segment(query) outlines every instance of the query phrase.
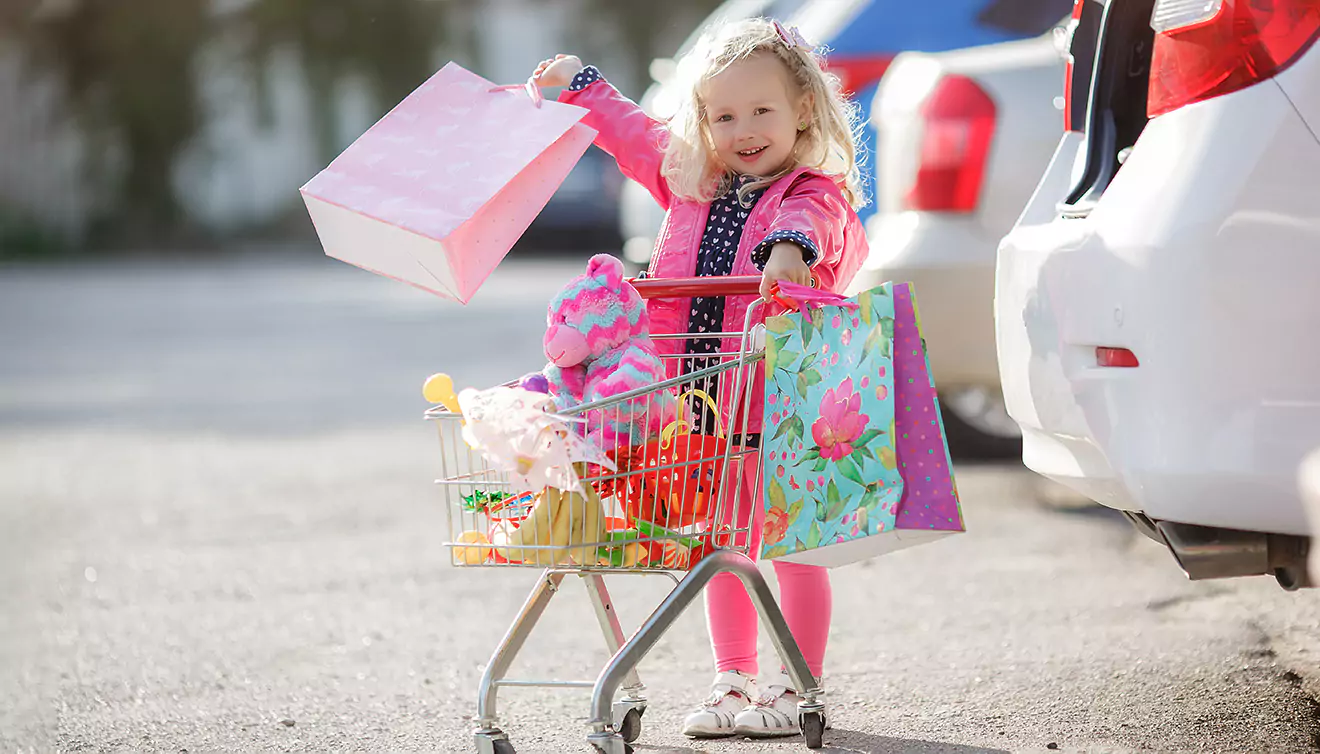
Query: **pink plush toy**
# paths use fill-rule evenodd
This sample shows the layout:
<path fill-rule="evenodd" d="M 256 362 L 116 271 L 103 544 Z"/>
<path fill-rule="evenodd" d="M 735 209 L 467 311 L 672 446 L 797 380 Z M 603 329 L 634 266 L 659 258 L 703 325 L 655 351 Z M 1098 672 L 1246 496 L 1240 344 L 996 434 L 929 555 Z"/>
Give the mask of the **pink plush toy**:
<path fill-rule="evenodd" d="M 549 362 L 544 371 L 552 398 L 561 409 L 608 398 L 661 381 L 664 369 L 649 335 L 649 323 L 645 303 L 631 284 L 624 280 L 624 265 L 615 257 L 601 254 L 590 258 L 585 274 L 573 279 L 550 303 L 544 349 Z M 649 401 L 646 395 L 588 416 L 588 437 L 606 452 L 642 442 L 653 428 L 642 425 Z M 660 416 L 651 417 L 649 424 L 659 424 Z"/>

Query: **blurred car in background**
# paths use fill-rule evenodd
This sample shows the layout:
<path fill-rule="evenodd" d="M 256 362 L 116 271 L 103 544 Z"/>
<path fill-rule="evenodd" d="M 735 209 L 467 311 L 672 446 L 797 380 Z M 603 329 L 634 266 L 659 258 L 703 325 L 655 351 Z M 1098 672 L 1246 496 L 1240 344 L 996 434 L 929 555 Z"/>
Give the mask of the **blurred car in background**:
<path fill-rule="evenodd" d="M 993 304 L 996 248 L 1028 201 L 1057 144 L 1060 131 L 1065 64 L 1054 33 L 1030 39 L 936 54 L 907 52 L 897 56 L 880 85 L 870 119 L 877 136 L 876 164 L 877 212 L 867 223 L 870 254 L 852 287 L 857 292 L 890 280 L 913 282 L 921 305 L 923 327 L 951 451 L 956 457 L 985 459 L 1019 457 L 1022 433 L 1004 409 L 995 350 Z M 1060 29 L 1067 20 L 1066 11 L 1054 20 Z"/>
<path fill-rule="evenodd" d="M 701 27 L 716 20 L 760 16 L 774 17 L 799 27 L 804 37 L 813 45 L 826 48 L 828 65 L 859 105 L 862 119 L 869 119 L 872 99 L 878 84 L 895 55 L 905 50 L 942 51 L 1028 38 L 1042 34 L 1068 14 L 1069 0 L 929 0 L 917 4 L 900 0 L 730 0 L 719 7 Z M 624 186 L 620 202 L 620 218 L 626 258 L 637 264 L 647 264 L 663 214 L 649 193 L 630 180 Z M 673 59 L 657 59 L 650 68 L 654 83 L 638 103 L 655 118 L 666 119 L 673 113 L 675 92 L 668 86 L 674 67 Z M 866 188 L 868 203 L 859 213 L 864 221 L 875 211 L 874 184 L 868 180 Z M 874 136 L 868 128 L 863 133 L 863 147 L 869 164 L 874 147 Z M 701 28 L 681 46 L 674 58 L 680 57 L 695 43 Z"/>
<path fill-rule="evenodd" d="M 624 178 L 610 156 L 593 145 L 584 154 L 518 242 L 517 250 L 560 251 L 586 256 L 597 253 L 617 253 L 622 243 L 618 221 L 619 205 Z"/>
<path fill-rule="evenodd" d="M 1320 297 L 1315 294 L 1320 269 L 1320 64 L 1320 9 L 1313 0 L 1276 0 L 1267 4 L 1236 0 L 1078 0 L 1071 25 L 1065 131 L 1029 205 L 999 247 L 995 306 L 999 364 L 1008 412 L 1023 430 L 1024 460 L 1031 469 L 1127 515 L 1140 530 L 1168 547 L 1190 579 L 1272 574 L 1286 589 L 1303 585 L 1310 536 L 1298 482 L 1299 469 L 1320 435 Z"/>

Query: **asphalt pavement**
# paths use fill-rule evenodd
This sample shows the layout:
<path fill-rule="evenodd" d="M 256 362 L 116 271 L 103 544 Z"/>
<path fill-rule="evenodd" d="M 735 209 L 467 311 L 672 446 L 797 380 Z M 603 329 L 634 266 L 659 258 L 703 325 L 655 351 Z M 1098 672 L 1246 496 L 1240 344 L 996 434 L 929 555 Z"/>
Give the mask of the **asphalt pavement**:
<path fill-rule="evenodd" d="M 439 473 L 435 429 L 422 419 L 421 381 L 444 370 L 460 385 L 488 386 L 539 367 L 545 302 L 585 260 L 521 258 L 503 266 L 467 308 L 327 259 L 314 249 L 267 249 L 217 260 L 0 268 L 0 751 L 469 751 L 478 680 L 487 657 L 536 579 L 536 570 L 453 568 L 441 546 L 446 518 L 431 480 Z M 825 752 L 1123 751 L 1313 751 L 1320 741 L 1319 658 L 1320 592 L 1286 593 L 1266 579 L 1189 583 L 1164 552 L 1109 511 L 1055 495 L 1019 466 L 960 466 L 957 473 L 969 532 L 834 572 L 835 613 L 826 676 L 832 723 Z M 651 696 L 639 753 L 805 751 L 802 740 L 691 742 L 677 733 L 680 719 L 704 694 L 712 672 L 701 610 L 687 612 L 639 669 Z M 583 589 L 569 580 L 521 656 L 515 672 L 526 677 L 591 679 L 608 659 Z M 504 723 L 520 753 L 585 751 L 587 692 L 514 689 L 500 693 Z M 636 627 L 666 593 L 662 578 L 611 577 L 608 582 L 627 630 Z M 775 662 L 763 639 L 763 664 Z"/>

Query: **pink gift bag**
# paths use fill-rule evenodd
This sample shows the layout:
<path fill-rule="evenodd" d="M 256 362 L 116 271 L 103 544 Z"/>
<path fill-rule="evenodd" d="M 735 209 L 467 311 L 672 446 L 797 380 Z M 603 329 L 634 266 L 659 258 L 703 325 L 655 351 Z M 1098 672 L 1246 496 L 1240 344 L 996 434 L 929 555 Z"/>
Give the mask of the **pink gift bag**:
<path fill-rule="evenodd" d="M 326 255 L 466 304 L 539 213 L 596 136 L 596 131 L 580 123 L 585 109 L 542 99 L 534 87 L 499 87 L 451 62 L 408 96 L 300 190 Z"/>
<path fill-rule="evenodd" d="M 893 286 L 896 317 L 893 338 L 893 355 L 895 367 L 895 438 L 898 466 L 904 481 L 903 493 L 897 509 L 894 549 L 920 544 L 965 531 L 965 527 L 933 378 L 920 325 L 920 316 L 912 283 L 900 283 Z"/>

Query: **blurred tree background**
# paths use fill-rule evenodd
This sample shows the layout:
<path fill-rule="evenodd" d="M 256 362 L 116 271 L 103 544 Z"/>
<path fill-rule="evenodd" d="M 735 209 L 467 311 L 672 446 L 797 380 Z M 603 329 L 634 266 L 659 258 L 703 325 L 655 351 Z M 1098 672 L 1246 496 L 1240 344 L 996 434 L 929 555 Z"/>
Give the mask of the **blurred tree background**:
<path fill-rule="evenodd" d="M 200 119 L 191 59 L 207 37 L 209 14 L 206 0 L 137 0 L 133 2 L 31 3 L 37 6 L 24 18 L 17 19 L 31 66 L 52 75 L 66 95 L 66 105 L 80 132 L 92 145 L 88 169 L 93 183 L 113 171 L 120 175 L 106 190 L 115 202 L 104 208 L 105 216 L 92 220 L 91 230 L 131 239 L 154 233 L 168 238 L 182 232 L 187 222 L 173 190 L 172 173 L 175 157 L 197 131 Z M 115 172 L 115 162 L 122 163 L 122 169 Z M 123 154 L 116 160 L 116 146 Z"/>
<path fill-rule="evenodd" d="M 88 193 L 87 211 L 76 234 L 39 215 L 34 186 L 49 184 L 57 165 L 35 149 L 28 150 L 27 174 L 43 180 L 26 180 L 18 162 L 0 171 L 0 259 L 26 243 L 39 251 L 58 245 L 103 249 L 178 246 L 196 249 L 224 236 L 190 211 L 180 189 L 180 161 L 207 127 L 208 114 L 199 60 L 208 46 L 224 39 L 233 43 L 263 123 L 274 119 L 273 60 L 290 55 L 300 66 L 310 132 L 304 136 L 319 167 L 344 148 L 341 85 L 350 79 L 366 86 L 373 120 L 398 102 L 446 60 L 476 61 L 507 53 L 498 32 L 480 31 L 485 3 L 472 0 L 6 0 L 0 8 L 0 64 L 20 69 L 17 108 L 22 111 L 37 81 L 57 100 L 41 118 L 22 112 L 0 117 L 0 162 L 10 149 L 15 160 L 24 154 L 26 140 L 39 141 L 64 128 L 76 136 L 78 158 L 68 194 Z M 650 58 L 672 54 L 676 45 L 719 0 L 671 0 L 665 3 L 624 2 L 619 0 L 488 0 L 491 4 L 553 6 L 569 16 L 562 45 L 611 46 L 637 72 L 646 72 Z M 296 188 L 309 174 L 289 185 L 289 204 L 297 203 Z M 675 18 L 692 19 L 687 28 L 674 29 Z M 61 191 L 50 188 L 51 201 L 60 201 Z M 551 51 L 515 51 L 540 57 Z M 31 239 L 63 239 L 42 244 Z"/>
<path fill-rule="evenodd" d="M 318 155 L 329 160 L 339 151 L 334 126 L 334 93 L 336 83 L 351 74 L 361 75 L 368 81 L 376 109 L 383 113 L 406 96 L 433 71 L 432 54 L 446 41 L 448 3 L 412 0 L 335 0 L 334 13 L 327 12 L 325 0 L 255 0 L 238 19 L 248 36 L 253 76 L 259 83 L 263 104 L 268 106 L 269 93 L 264 80 L 265 64 L 274 51 L 284 48 L 295 50 L 306 74 L 317 130 L 315 137 Z"/>

